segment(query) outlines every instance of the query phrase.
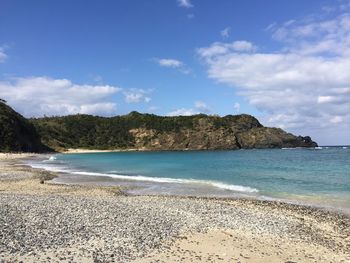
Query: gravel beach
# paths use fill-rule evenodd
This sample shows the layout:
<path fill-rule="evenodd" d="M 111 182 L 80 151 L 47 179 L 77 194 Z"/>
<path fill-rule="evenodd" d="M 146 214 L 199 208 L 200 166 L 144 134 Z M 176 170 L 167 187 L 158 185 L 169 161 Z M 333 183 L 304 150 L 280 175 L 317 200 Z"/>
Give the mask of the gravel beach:
<path fill-rule="evenodd" d="M 52 185 L 46 180 L 55 176 L 42 171 L 19 165 L 17 157 L 0 157 L 0 262 L 163 262 L 326 262 L 350 262 L 350 219 L 347 215 L 309 207 L 276 202 L 240 199 L 232 200 L 225 199 L 152 196 L 128 196 L 118 187 L 91 187 L 59 185 Z"/>

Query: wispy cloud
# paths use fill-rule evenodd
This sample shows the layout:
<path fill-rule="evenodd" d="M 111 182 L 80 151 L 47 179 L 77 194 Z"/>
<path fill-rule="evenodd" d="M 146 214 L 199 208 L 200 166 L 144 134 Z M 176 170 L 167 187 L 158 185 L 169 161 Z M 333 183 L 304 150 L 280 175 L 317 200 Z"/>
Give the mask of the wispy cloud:
<path fill-rule="evenodd" d="M 25 116 L 30 117 L 61 115 L 73 114 L 80 113 L 84 114 L 109 115 L 116 114 L 117 104 L 109 100 L 110 96 L 121 91 L 121 88 L 107 85 L 81 85 L 73 83 L 69 80 L 65 79 L 55 79 L 47 77 L 29 77 L 27 78 L 18 78 L 0 82 L 0 93 L 2 98 L 8 101 L 8 103 Z"/>
<path fill-rule="evenodd" d="M 193 7 L 193 3 L 192 5 L 191 0 L 177 0 L 179 6 L 182 7 L 189 8 Z"/>
<path fill-rule="evenodd" d="M 123 92 L 125 97 L 125 102 L 130 103 L 138 103 L 143 102 L 148 103 L 151 101 L 151 97 L 149 95 L 151 92 L 151 90 L 137 89 L 131 89 Z"/>
<path fill-rule="evenodd" d="M 234 105 L 234 111 L 235 113 L 239 113 L 240 111 L 241 106 L 240 103 L 236 102 Z"/>
<path fill-rule="evenodd" d="M 153 60 L 159 65 L 159 66 L 168 68 L 172 68 L 176 69 L 180 72 L 184 74 L 189 74 L 192 72 L 191 70 L 186 64 L 179 60 L 175 59 L 159 59 L 157 58 Z"/>
<path fill-rule="evenodd" d="M 195 105 L 195 109 L 198 111 L 200 111 L 202 113 L 207 113 L 211 111 L 207 104 L 205 102 L 201 101 L 196 101 L 194 105 Z"/>
<path fill-rule="evenodd" d="M 208 113 L 211 111 L 207 104 L 202 101 L 196 101 L 193 108 L 180 108 L 170 112 L 166 115 L 171 116 L 188 116 L 203 113 Z"/>
<path fill-rule="evenodd" d="M 168 113 L 167 115 L 170 116 L 189 116 L 197 114 L 199 114 L 199 112 L 191 108 L 187 109 L 188 108 L 182 108 L 175 110 Z"/>
<path fill-rule="evenodd" d="M 226 28 L 220 31 L 220 33 L 223 39 L 224 38 L 225 39 L 229 37 L 230 35 L 231 28 L 230 27 L 226 27 Z"/>
<path fill-rule="evenodd" d="M 252 52 L 254 51 L 258 48 L 250 42 L 242 40 L 238 41 L 235 41 L 231 43 L 214 42 L 211 46 L 197 49 L 197 53 L 203 58 L 208 59 L 222 55 L 233 52 Z"/>
<path fill-rule="evenodd" d="M 5 52 L 4 48 L 2 47 L 0 47 L 0 63 L 4 62 L 7 58 L 8 57 L 6 53 Z"/>
<path fill-rule="evenodd" d="M 178 68 L 184 65 L 183 62 L 180 61 L 175 59 L 155 59 L 155 60 L 159 65 L 163 67 Z"/>
<path fill-rule="evenodd" d="M 289 20 L 281 24 L 272 24 L 265 29 L 271 33 L 273 40 L 282 43 L 284 48 L 270 52 L 262 52 L 253 44 L 247 41 L 237 41 L 230 43 L 216 42 L 209 46 L 196 50 L 208 68 L 208 76 L 218 81 L 235 87 L 239 94 L 247 98 L 250 103 L 266 114 L 265 119 L 265 124 L 291 129 L 303 129 L 307 127 L 311 129 L 331 129 L 336 123 L 340 129 L 347 129 L 350 133 L 350 73 L 350 21 L 350 13 L 343 12 L 330 19 L 321 19 L 322 16 L 300 20 Z"/>
<path fill-rule="evenodd" d="M 189 19 L 193 19 L 195 16 L 192 12 L 191 14 L 187 14 L 187 18 Z"/>

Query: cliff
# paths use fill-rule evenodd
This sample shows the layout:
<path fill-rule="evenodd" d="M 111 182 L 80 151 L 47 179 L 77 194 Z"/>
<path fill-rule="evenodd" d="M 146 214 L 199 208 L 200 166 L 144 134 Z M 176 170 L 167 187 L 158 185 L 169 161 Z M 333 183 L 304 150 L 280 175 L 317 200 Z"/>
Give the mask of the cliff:
<path fill-rule="evenodd" d="M 125 149 L 129 148 L 143 150 L 201 150 L 267 148 L 298 147 L 314 147 L 318 145 L 309 137 L 296 136 L 280 129 L 263 127 L 255 117 L 246 114 L 236 115 L 229 115 L 224 117 L 203 115 L 167 117 L 150 114 L 141 114 L 137 112 L 132 112 L 127 115 L 108 118 L 86 115 L 74 115 L 62 117 L 39 118 L 30 120 L 34 125 L 39 133 L 44 144 L 56 150 L 63 150 L 69 148 L 102 149 Z"/>

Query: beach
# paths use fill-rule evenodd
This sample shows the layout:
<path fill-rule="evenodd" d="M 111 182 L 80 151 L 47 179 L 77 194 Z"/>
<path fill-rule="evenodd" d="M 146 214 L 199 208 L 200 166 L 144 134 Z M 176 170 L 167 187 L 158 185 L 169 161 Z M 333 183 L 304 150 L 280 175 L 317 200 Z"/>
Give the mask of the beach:
<path fill-rule="evenodd" d="M 289 204 L 275 201 L 265 201 L 241 198 L 235 199 L 168 196 L 127 195 L 122 187 L 112 186 L 101 186 L 65 185 L 51 184 L 49 180 L 61 175 L 26 166 L 21 163 L 24 158 L 33 158 L 32 154 L 0 154 L 0 262 L 168 262 L 331 262 L 350 262 L 350 216 L 341 213 L 313 207 Z"/>

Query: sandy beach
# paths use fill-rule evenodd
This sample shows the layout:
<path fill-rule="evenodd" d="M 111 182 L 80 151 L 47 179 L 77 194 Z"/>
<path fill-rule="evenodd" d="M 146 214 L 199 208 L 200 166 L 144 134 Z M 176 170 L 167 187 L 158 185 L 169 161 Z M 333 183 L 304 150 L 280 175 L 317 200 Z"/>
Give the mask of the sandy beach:
<path fill-rule="evenodd" d="M 325 262 L 350 262 L 350 220 L 349 216 L 320 209 L 277 202 L 240 199 L 195 198 L 155 196 L 127 196 L 120 187 L 104 187 L 50 184 L 50 179 L 60 175 L 28 167 L 20 163 L 22 158 L 34 158 L 32 154 L 0 154 L 0 262 L 136 262 L 140 263 L 161 262 Z"/>
<path fill-rule="evenodd" d="M 82 149 L 77 148 L 73 149 L 68 149 L 64 151 L 61 152 L 66 154 L 87 153 L 96 153 L 113 152 L 128 152 L 141 151 L 145 151 L 147 150 L 139 149 L 119 149 L 105 150 L 87 149 Z"/>

